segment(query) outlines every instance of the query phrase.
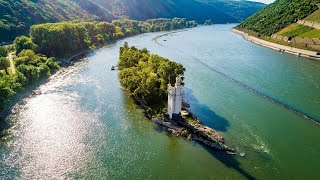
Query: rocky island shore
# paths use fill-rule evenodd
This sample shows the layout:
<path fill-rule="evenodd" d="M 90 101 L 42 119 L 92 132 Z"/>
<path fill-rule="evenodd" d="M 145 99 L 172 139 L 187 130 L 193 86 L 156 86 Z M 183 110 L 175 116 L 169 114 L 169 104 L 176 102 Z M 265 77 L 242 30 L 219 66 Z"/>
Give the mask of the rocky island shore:
<path fill-rule="evenodd" d="M 174 121 L 168 118 L 153 118 L 152 121 L 160 125 L 165 127 L 168 132 L 181 137 L 185 138 L 190 141 L 193 140 L 198 142 L 214 150 L 224 151 L 225 152 L 229 154 L 234 155 L 236 154 L 235 150 L 231 148 L 226 145 L 223 137 L 213 129 L 207 126 L 203 125 L 204 124 L 200 121 L 196 119 L 191 119 L 186 117 L 182 117 L 179 121 Z"/>

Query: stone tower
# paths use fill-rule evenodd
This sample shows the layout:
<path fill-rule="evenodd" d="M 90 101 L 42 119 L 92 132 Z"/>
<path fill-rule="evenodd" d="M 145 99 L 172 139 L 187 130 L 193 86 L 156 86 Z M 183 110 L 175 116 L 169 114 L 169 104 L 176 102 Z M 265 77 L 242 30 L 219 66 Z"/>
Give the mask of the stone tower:
<path fill-rule="evenodd" d="M 181 76 L 179 76 L 176 78 L 176 82 L 174 87 L 170 84 L 168 84 L 168 114 L 170 117 L 171 120 L 173 116 L 175 114 L 180 114 L 182 108 L 183 90 L 182 80 Z"/>

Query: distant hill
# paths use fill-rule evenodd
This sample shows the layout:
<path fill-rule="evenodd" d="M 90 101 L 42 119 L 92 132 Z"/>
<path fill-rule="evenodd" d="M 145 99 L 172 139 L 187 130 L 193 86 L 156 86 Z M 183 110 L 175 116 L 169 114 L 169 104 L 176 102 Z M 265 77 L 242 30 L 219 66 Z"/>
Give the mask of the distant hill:
<path fill-rule="evenodd" d="M 276 0 L 276 1 L 248 18 L 239 25 L 238 28 L 243 29 L 250 30 L 264 36 L 270 36 L 275 33 L 279 32 L 281 29 L 285 28 L 291 24 L 297 22 L 297 21 L 305 18 L 317 10 L 318 8 L 316 4 L 320 3 L 320 0 Z"/>
<path fill-rule="evenodd" d="M 258 11 L 262 9 L 267 6 L 266 4 L 255 2 L 244 0 L 198 0 L 198 1 L 206 3 L 212 6 L 229 15 L 233 17 L 239 21 L 240 22 L 244 20 Z"/>
<path fill-rule="evenodd" d="M 263 3 L 250 2 L 242 0 L 0 0 L 0 42 L 13 40 L 16 36 L 28 33 L 30 26 L 41 23 L 50 22 L 68 21 L 72 20 L 87 21 L 110 21 L 121 18 L 127 18 L 141 20 L 164 17 L 165 18 L 182 17 L 202 23 L 208 19 L 212 19 L 216 23 L 232 23 L 239 22 L 253 13 L 256 12 L 265 6 Z"/>
<path fill-rule="evenodd" d="M 57 0 L 0 0 L 0 41 L 6 41 L 14 39 L 17 35 L 26 34 L 29 30 L 30 26 L 41 23 L 50 22 L 55 22 L 71 20 L 84 20 L 89 21 L 98 20 L 102 20 L 111 21 L 115 17 L 107 10 L 101 6 L 92 1 L 88 0 L 71 0 L 67 1 Z"/>
<path fill-rule="evenodd" d="M 152 18 L 167 17 L 165 18 L 180 17 L 184 17 L 190 19 L 196 20 L 201 23 L 208 19 L 213 19 L 217 23 L 223 23 L 240 22 L 254 13 L 260 10 L 266 6 L 266 4 L 244 0 L 106 0 L 92 0 L 97 3 L 102 5 L 111 11 L 119 18 L 126 17 L 133 19 L 144 20 Z"/>

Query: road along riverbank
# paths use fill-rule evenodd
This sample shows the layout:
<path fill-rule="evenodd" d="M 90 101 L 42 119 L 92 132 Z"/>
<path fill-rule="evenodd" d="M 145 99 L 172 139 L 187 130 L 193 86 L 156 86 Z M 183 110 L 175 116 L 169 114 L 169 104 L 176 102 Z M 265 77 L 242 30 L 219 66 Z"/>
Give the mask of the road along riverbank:
<path fill-rule="evenodd" d="M 313 51 L 296 48 L 288 46 L 282 45 L 264 40 L 258 38 L 253 36 L 250 36 L 249 34 L 239 30 L 232 28 L 234 29 L 231 29 L 232 32 L 241 35 L 246 40 L 256 44 L 259 45 L 275 50 L 286 53 L 295 55 L 309 58 L 317 60 L 320 60 L 320 56 L 317 52 Z"/>

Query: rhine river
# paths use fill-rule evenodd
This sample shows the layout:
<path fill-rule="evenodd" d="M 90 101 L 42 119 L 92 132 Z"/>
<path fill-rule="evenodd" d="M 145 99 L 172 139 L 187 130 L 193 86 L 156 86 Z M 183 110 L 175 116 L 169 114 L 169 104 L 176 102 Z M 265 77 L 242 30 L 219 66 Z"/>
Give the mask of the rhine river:
<path fill-rule="evenodd" d="M 93 179 L 243 179 L 253 178 L 262 179 L 316 179 L 320 177 L 319 165 L 320 161 L 320 126 L 290 110 L 264 97 L 249 90 L 246 86 L 311 116 L 316 120 L 320 121 L 320 62 L 281 53 L 247 42 L 240 36 L 229 31 L 235 25 L 216 25 L 212 26 L 203 26 L 162 37 L 155 42 L 154 38 L 164 33 L 150 33 L 128 38 L 117 43 L 88 54 L 72 66 L 61 69 L 45 83 L 35 90 L 33 94 L 20 101 L 5 120 L 10 126 L 6 131 L 7 135 L 0 142 L 0 179 L 62 179 L 66 178 Z M 185 98 L 191 105 L 192 111 L 207 125 L 217 130 L 225 137 L 227 145 L 245 153 L 244 157 L 227 155 L 209 150 L 194 142 L 190 142 L 179 137 L 173 137 L 144 117 L 141 111 L 120 87 L 117 71 L 110 71 L 111 66 L 117 64 L 119 48 L 125 41 L 139 48 L 147 48 L 152 52 L 183 64 L 187 70 L 185 77 Z"/>

